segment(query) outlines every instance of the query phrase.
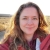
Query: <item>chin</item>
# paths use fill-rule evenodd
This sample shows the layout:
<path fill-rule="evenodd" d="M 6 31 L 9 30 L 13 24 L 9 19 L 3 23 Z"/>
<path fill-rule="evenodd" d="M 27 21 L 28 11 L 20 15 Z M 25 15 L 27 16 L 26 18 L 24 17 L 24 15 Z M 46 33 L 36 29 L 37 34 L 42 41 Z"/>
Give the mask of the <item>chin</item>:
<path fill-rule="evenodd" d="M 34 32 L 28 32 L 25 34 L 34 34 Z"/>

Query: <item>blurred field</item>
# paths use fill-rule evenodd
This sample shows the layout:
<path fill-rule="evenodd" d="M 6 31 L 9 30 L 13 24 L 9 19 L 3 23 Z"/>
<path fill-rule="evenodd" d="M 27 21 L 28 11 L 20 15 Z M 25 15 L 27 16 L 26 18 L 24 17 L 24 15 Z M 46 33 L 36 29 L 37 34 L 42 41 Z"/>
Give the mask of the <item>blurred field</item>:
<path fill-rule="evenodd" d="M 0 29 L 3 29 L 7 27 L 11 17 L 0 17 Z M 48 16 L 46 17 L 45 15 L 46 21 L 50 28 L 50 16 Z"/>
<path fill-rule="evenodd" d="M 5 31 L 8 26 L 8 23 L 11 17 L 0 17 L 0 40 L 3 36 Z M 48 17 L 45 17 L 47 22 L 49 26 L 48 30 L 49 30 L 50 33 L 50 16 L 46 16 Z"/>
<path fill-rule="evenodd" d="M 50 16 L 47 16 L 46 19 L 48 26 L 48 30 L 50 34 Z"/>
<path fill-rule="evenodd" d="M 2 31 L 6 29 L 8 25 L 8 23 L 10 19 L 10 17 L 0 17 L 0 31 Z"/>
<path fill-rule="evenodd" d="M 49 26 L 50 26 L 50 16 L 47 16 L 46 19 Z"/>
<path fill-rule="evenodd" d="M 3 24 L 7 24 L 9 21 L 10 17 L 0 17 L 0 23 Z"/>
<path fill-rule="evenodd" d="M 2 39 L 6 29 L 8 27 L 8 23 L 11 17 L 0 17 L 0 41 Z"/>

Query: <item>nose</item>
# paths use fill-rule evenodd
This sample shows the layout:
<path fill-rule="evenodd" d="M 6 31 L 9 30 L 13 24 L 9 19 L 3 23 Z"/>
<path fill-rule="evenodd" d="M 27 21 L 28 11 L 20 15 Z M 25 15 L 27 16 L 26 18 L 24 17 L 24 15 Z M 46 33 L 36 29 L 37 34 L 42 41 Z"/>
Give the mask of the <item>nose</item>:
<path fill-rule="evenodd" d="M 28 20 L 27 24 L 30 25 L 34 24 L 33 23 L 33 20 L 32 19 L 28 19 Z"/>

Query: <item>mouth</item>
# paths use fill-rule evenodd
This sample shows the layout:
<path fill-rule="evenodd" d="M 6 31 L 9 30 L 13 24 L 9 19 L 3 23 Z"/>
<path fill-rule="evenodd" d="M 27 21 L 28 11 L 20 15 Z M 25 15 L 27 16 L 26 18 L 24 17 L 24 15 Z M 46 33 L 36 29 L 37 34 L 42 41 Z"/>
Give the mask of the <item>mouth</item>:
<path fill-rule="evenodd" d="M 31 29 L 34 27 L 27 27 L 25 28 Z"/>

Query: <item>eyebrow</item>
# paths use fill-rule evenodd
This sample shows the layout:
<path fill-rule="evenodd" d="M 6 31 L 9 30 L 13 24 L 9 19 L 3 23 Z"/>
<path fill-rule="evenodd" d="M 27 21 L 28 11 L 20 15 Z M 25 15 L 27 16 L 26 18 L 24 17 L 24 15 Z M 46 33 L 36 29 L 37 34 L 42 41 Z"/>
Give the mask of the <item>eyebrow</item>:
<path fill-rule="evenodd" d="M 31 16 L 34 17 L 38 17 L 36 16 Z M 29 16 L 25 16 L 23 17 L 27 17 Z"/>
<path fill-rule="evenodd" d="M 34 16 L 32 17 L 36 17 L 38 16 Z"/>
<path fill-rule="evenodd" d="M 29 16 L 25 16 L 23 17 L 27 17 Z"/>

